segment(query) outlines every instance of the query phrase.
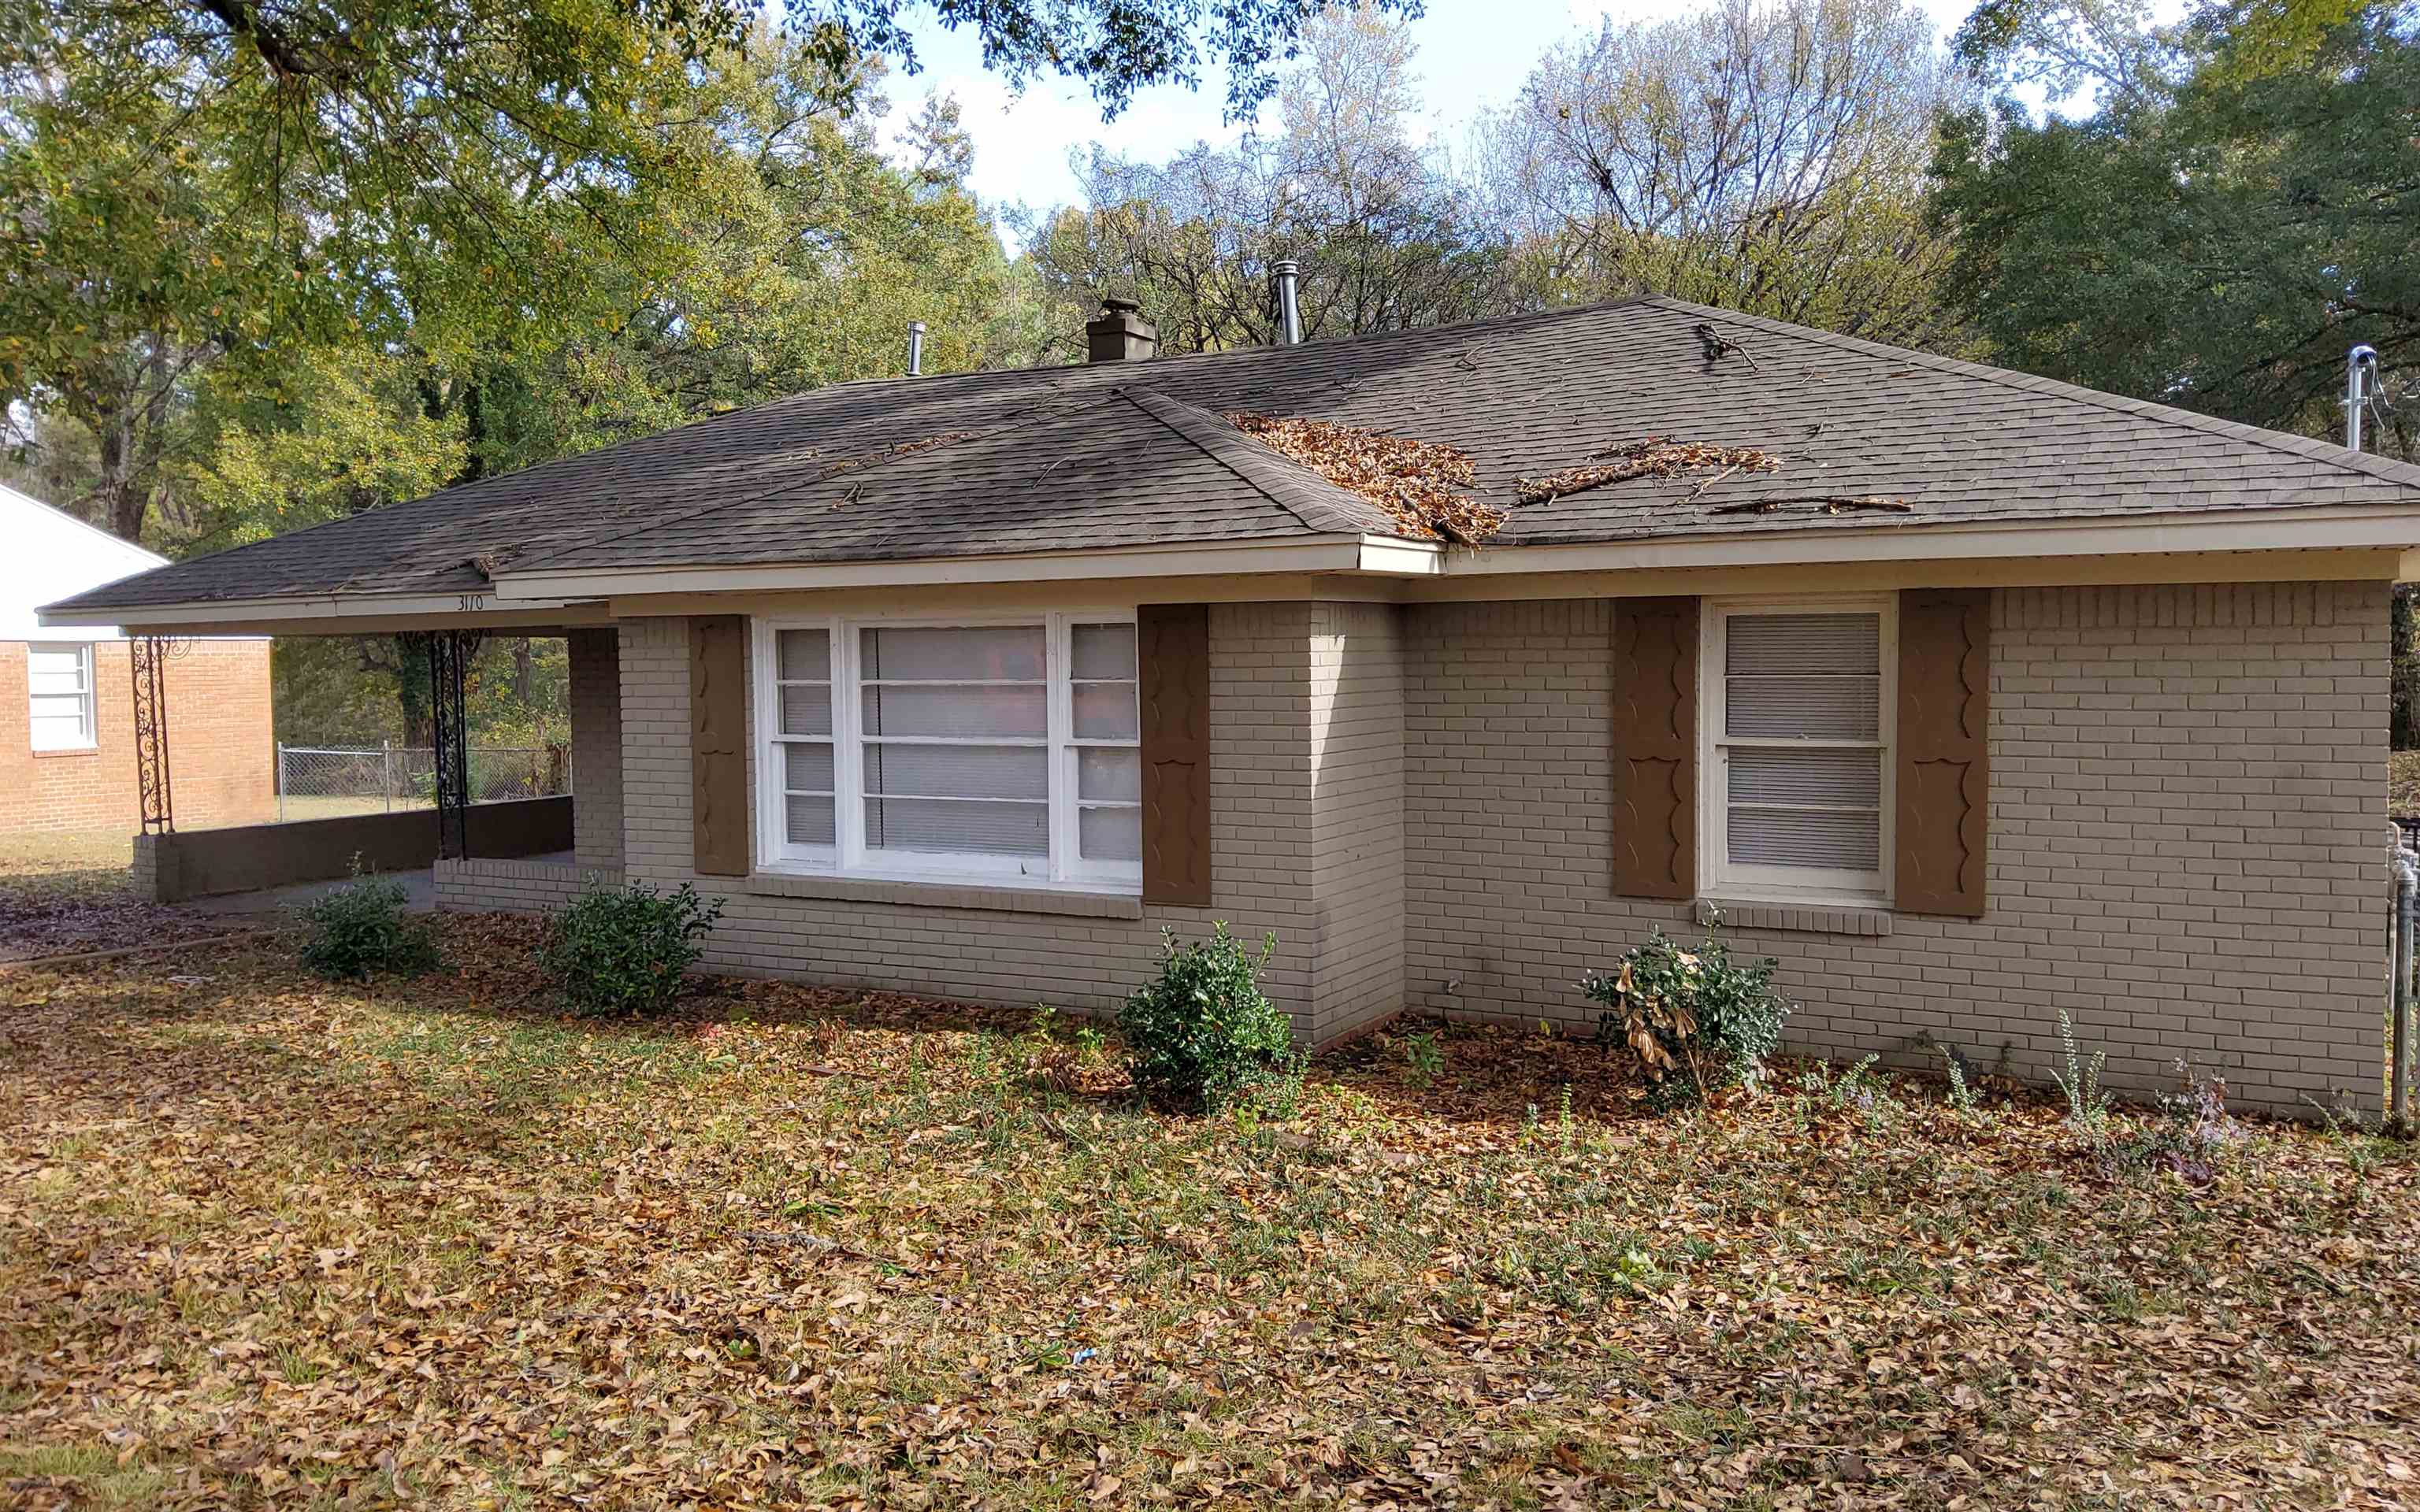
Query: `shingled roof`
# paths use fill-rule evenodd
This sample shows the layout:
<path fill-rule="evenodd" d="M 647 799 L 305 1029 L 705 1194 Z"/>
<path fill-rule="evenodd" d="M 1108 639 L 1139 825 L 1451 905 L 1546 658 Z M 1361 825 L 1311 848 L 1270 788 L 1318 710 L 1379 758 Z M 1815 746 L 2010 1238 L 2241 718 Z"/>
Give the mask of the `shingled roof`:
<path fill-rule="evenodd" d="M 1218 355 L 841 384 L 145 574 L 54 606 L 77 610 L 283 598 L 477 592 L 494 573 L 938 559 L 1404 532 L 1383 510 L 1243 436 L 1218 416 L 1233 411 L 1314 418 L 1462 447 L 1475 461 L 1474 495 L 1509 512 L 1498 548 L 1883 526 L 1900 529 L 2239 509 L 2420 504 L 2420 468 L 2139 400 L 1670 300 L 1648 299 L 1496 321 Z M 1622 443 L 1655 437 L 1775 453 L 1777 469 L 1639 479 L 1522 505 L 1517 486 Z M 1885 499 L 1906 510 L 1827 512 L 1820 499 Z M 1709 323 L 1738 350 L 1711 358 L 1698 327 Z"/>

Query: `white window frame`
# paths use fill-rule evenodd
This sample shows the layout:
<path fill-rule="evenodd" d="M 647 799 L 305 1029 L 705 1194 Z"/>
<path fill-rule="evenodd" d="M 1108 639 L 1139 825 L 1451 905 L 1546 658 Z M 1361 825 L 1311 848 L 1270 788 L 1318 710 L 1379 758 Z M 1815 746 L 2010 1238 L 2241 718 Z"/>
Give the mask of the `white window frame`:
<path fill-rule="evenodd" d="M 1086 807 L 1140 807 L 1139 803 L 1084 803 L 1078 799 L 1078 761 L 1086 748 L 1140 748 L 1140 645 L 1138 641 L 1136 737 L 1130 741 L 1081 738 L 1074 735 L 1072 632 L 1077 625 L 1136 625 L 1136 609 L 1130 605 L 1097 609 L 931 616 L 836 615 L 756 617 L 752 622 L 753 728 L 752 755 L 756 766 L 756 868 L 769 872 L 964 885 L 969 884 L 1140 894 L 1141 862 L 1086 860 L 1079 856 L 1079 813 Z M 1033 625 L 1045 628 L 1047 734 L 1041 742 L 1005 737 L 988 744 L 1040 744 L 1048 748 L 1048 856 L 1044 859 L 986 854 L 884 852 L 865 845 L 860 631 L 891 628 L 978 628 Z M 824 630 L 830 648 L 835 839 L 831 845 L 799 845 L 788 841 L 780 717 L 778 651 L 782 631 Z"/>
<path fill-rule="evenodd" d="M 28 694 L 29 748 L 41 753 L 68 753 L 91 751 L 98 748 L 95 647 L 91 641 L 32 641 L 25 643 Z M 38 654 L 74 652 L 81 687 L 77 689 L 81 717 L 78 735 L 73 743 L 45 744 L 40 739 L 40 727 L 34 721 L 35 699 L 40 696 L 32 691 L 34 658 Z"/>
<path fill-rule="evenodd" d="M 1701 620 L 1699 678 L 1699 833 L 1703 838 L 1700 893 L 1721 900 L 1868 907 L 1886 905 L 1892 895 L 1896 808 L 1898 602 L 1895 594 L 1769 596 L 1703 600 Z M 1869 611 L 1879 614 L 1878 740 L 1731 738 L 1727 733 L 1726 649 L 1729 621 L 1735 617 L 1794 613 L 1849 613 Z M 1795 748 L 1878 749 L 1881 770 L 1878 868 L 1873 871 L 1734 864 L 1729 860 L 1729 748 L 1735 746 Z"/>

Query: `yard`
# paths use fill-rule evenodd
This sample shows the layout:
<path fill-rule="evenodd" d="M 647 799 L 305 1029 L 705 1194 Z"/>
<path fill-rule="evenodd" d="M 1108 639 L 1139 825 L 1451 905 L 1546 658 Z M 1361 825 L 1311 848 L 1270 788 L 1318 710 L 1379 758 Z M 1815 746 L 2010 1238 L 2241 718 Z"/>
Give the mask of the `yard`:
<path fill-rule="evenodd" d="M 2420 1168 L 2410 1147 L 2332 1132 L 2258 1127 L 2206 1184 L 2092 1158 L 2049 1103 L 1993 1092 L 1979 1112 L 1952 1109 L 1938 1087 L 1788 1066 L 1764 1098 L 1683 1120 L 1653 1119 L 1602 1049 L 1527 1030 L 1469 1028 L 1380 1038 L 1314 1066 L 1296 1104 L 1210 1119 L 1140 1111 L 1096 1038 L 1046 1018 L 766 983 L 710 983 L 667 1022 L 603 1025 L 558 1017 L 532 993 L 524 921 L 447 919 L 448 970 L 412 982 L 330 988 L 267 938 L 0 979 L 0 1483 L 13 1505 L 586 1507 L 790 1504 L 1043 1506 L 1363 1502 L 1483 1506 L 2395 1506 L 2420 1497 Z"/>

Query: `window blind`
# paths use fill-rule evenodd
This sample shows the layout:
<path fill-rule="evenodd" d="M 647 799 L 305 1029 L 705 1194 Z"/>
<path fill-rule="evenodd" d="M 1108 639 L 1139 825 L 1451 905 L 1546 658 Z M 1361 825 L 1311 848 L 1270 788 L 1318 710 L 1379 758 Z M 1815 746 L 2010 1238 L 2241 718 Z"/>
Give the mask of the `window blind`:
<path fill-rule="evenodd" d="M 1882 620 L 1878 613 L 1733 613 L 1727 616 L 1723 644 L 1723 709 L 1718 744 L 1725 771 L 1725 854 L 1731 865 L 1878 876 L 1881 867 L 1884 779 Z"/>

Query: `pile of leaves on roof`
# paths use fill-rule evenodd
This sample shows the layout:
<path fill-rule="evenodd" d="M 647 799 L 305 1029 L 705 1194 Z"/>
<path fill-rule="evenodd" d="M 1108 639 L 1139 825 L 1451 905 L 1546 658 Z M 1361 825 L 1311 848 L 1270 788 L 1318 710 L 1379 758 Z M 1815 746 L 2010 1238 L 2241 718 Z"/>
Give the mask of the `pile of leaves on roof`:
<path fill-rule="evenodd" d="M 1238 411 L 1223 417 L 1244 433 L 1385 509 L 1411 536 L 1474 547 L 1497 533 L 1505 519 L 1504 512 L 1458 491 L 1473 483 L 1475 474 L 1469 454 L 1450 445 L 1393 436 L 1325 421 L 1269 416 Z"/>
<path fill-rule="evenodd" d="M 1587 465 L 1562 470 L 1540 478 L 1517 478 L 1515 487 L 1520 503 L 1530 504 L 1639 478 L 1665 479 L 1712 471 L 1709 484 L 1737 471 L 1772 471 L 1780 468 L 1782 457 L 1761 449 L 1675 440 L 1662 436 L 1650 436 L 1642 440 L 1618 444 L 1590 455 Z"/>
<path fill-rule="evenodd" d="M 666 1507 L 1575 1506 L 2408 1508 L 2419 1480 L 2420 1366 L 2410 1322 L 2420 1309 L 2420 1149 L 2359 1134 L 2248 1125 L 2210 1172 L 2104 1168 L 2061 1108 L 1983 1079 L 1962 1109 L 1936 1084 L 1796 1064 L 1683 1121 L 1649 1117 L 1625 1056 L 1530 1026 L 1402 1026 L 1311 1063 L 1298 1094 L 1212 1119 L 1143 1109 L 1099 1036 L 1044 1015 L 768 981 L 705 983 L 661 1018 L 563 1018 L 529 966 L 536 921 L 442 916 L 444 972 L 365 989 L 324 983 L 259 942 L 11 978 L 0 1011 L 0 1482 L 11 1507 Z M 2102 1142 L 2142 1140 L 2170 1120 L 2118 1111 Z"/>

